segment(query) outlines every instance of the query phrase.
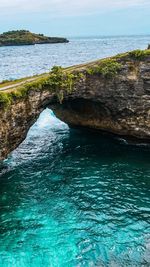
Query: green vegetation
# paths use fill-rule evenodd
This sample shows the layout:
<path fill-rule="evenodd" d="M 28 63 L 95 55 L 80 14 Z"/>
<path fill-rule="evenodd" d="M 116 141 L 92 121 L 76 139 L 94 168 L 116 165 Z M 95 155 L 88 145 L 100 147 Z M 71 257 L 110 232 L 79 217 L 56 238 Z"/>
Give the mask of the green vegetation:
<path fill-rule="evenodd" d="M 11 82 L 11 80 L 6 80 L 8 79 L 4 80 L 1 82 L 0 81 L 0 85 L 3 85 Z"/>
<path fill-rule="evenodd" d="M 129 56 L 134 59 L 137 60 L 141 60 L 145 58 L 146 56 L 150 56 L 150 50 L 136 50 L 129 52 Z"/>
<path fill-rule="evenodd" d="M 55 93 L 58 98 L 59 102 L 62 103 L 63 99 L 65 93 L 71 93 L 74 87 L 74 84 L 78 81 L 83 77 L 81 73 L 64 71 L 64 69 L 60 67 L 56 66 L 55 65 L 50 73 L 51 74 L 36 79 L 33 81 L 29 83 L 23 84 L 22 86 L 5 91 L 0 91 L 0 106 L 4 108 L 6 108 L 11 104 L 14 99 L 18 99 L 25 98 L 28 96 L 29 91 L 35 90 L 37 91 L 41 90 L 41 91 L 45 90 L 49 90 L 50 92 Z"/>
<path fill-rule="evenodd" d="M 52 70 L 51 74 L 47 81 L 49 87 L 53 89 L 58 97 L 60 103 L 62 103 L 63 99 L 64 92 L 71 93 L 71 92 L 73 88 L 74 83 L 77 79 L 78 77 L 77 73 L 75 74 L 68 72 L 64 72 L 62 68 L 57 66 L 54 66 Z"/>
<path fill-rule="evenodd" d="M 7 107 L 11 102 L 11 95 L 7 92 L 0 92 L 0 106 L 5 107 Z"/>
<path fill-rule="evenodd" d="M 92 74 L 100 74 L 104 76 L 104 77 L 111 78 L 117 75 L 117 73 L 121 70 L 122 64 L 117 62 L 115 59 L 108 58 L 110 59 L 105 59 L 100 61 L 99 64 L 96 65 L 88 68 L 87 71 L 87 73 L 91 75 Z"/>
<path fill-rule="evenodd" d="M 49 74 L 47 74 L 43 73 L 45 74 L 40 74 L 27 77 L 17 79 L 13 80 L 14 79 L 8 80 L 4 80 L 1 82 L 0 83 L 0 89 L 4 87 L 10 86 L 14 87 L 16 84 L 16 88 L 19 83 L 23 83 L 27 81 L 27 80 L 30 81 L 34 80 L 35 79 L 40 78 L 44 76 L 44 77 Z"/>
<path fill-rule="evenodd" d="M 146 57 L 150 56 L 150 51 L 149 49 L 143 50 L 137 49 L 139 50 L 135 50 L 128 52 L 120 54 L 116 55 L 118 56 L 113 57 L 114 59 L 119 60 L 137 60 L 141 61 L 145 59 Z"/>
<path fill-rule="evenodd" d="M 112 78 L 116 76 L 118 74 L 122 67 L 123 60 L 134 60 L 139 61 L 143 60 L 148 56 L 150 56 L 150 50 L 146 49 L 148 50 L 136 50 L 129 52 L 121 54 L 118 54 L 117 56 L 110 58 L 101 60 L 96 62 L 93 66 L 89 66 L 87 69 L 87 73 L 90 74 L 99 74 L 107 78 Z"/>
<path fill-rule="evenodd" d="M 42 34 L 38 34 L 32 33 L 26 30 L 21 30 L 19 31 L 12 31 L 4 32 L 4 33 L 0 35 L 0 46 L 10 46 L 17 45 L 17 46 L 22 45 L 26 45 L 43 44 L 62 43 L 65 43 L 70 42 L 65 38 L 53 37 L 49 37 L 45 36 Z"/>

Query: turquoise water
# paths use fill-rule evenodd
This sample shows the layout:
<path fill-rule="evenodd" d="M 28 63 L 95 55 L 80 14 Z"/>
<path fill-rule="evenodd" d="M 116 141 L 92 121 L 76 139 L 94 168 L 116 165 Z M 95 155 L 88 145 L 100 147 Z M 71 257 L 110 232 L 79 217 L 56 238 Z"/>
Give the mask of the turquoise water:
<path fill-rule="evenodd" d="M 150 165 L 149 161 L 150 155 L 150 148 L 146 147 L 125 145 L 122 140 L 117 140 L 104 136 L 100 136 L 95 133 L 77 130 L 69 130 L 68 126 L 58 120 L 50 111 L 46 109 L 29 133 L 27 138 L 5 163 L 10 168 L 0 177 L 0 236 L 0 266 L 18 267 L 23 266 L 38 266 L 51 267 L 58 266 L 62 267 L 85 266 L 149 266 L 150 260 L 150 216 Z"/>
<path fill-rule="evenodd" d="M 93 267 L 110 266 L 114 267 L 135 266 L 150 266 L 150 148 L 149 144 L 130 144 L 125 140 L 82 130 L 69 129 L 67 125 L 57 119 L 51 110 L 46 109 L 35 124 L 30 130 L 26 139 L 9 157 L 4 163 L 4 167 L 1 171 L 0 180 L 0 267 Z M 85 49 L 80 53 L 76 55 L 76 61 L 83 61 Z M 126 46 L 135 43 L 135 39 L 130 37 Z M 124 50 L 122 38 L 119 49 Z M 144 37 L 143 43 L 148 43 L 148 37 Z M 91 42 L 92 48 L 94 41 L 90 39 L 86 45 Z M 24 68 L 22 68 L 22 76 L 24 76 Z M 111 47 L 108 54 L 113 52 Z M 91 58 L 86 55 L 87 61 Z M 116 43 L 120 41 L 116 39 Z"/>

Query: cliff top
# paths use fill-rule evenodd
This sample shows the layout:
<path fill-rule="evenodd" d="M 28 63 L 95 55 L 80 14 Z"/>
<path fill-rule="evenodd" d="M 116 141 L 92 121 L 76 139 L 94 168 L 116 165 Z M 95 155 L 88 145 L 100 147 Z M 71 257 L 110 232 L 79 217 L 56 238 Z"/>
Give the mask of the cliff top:
<path fill-rule="evenodd" d="M 49 37 L 45 36 L 42 34 L 36 34 L 26 30 L 18 30 L 16 31 L 11 31 L 5 32 L 2 34 L 0 34 L 0 46 L 13 46 L 26 45 L 43 44 L 61 43 L 65 43 L 69 42 L 66 38 L 56 37 Z"/>
<path fill-rule="evenodd" d="M 116 56 L 103 59 L 87 63 L 69 67 L 64 69 L 58 66 L 54 66 L 50 72 L 30 77 L 23 78 L 18 80 L 10 81 L 4 81 L 0 83 L 0 108 L 8 105 L 13 99 L 25 97 L 30 90 L 43 90 L 46 88 L 51 88 L 55 92 L 58 88 L 58 92 L 64 90 L 70 90 L 71 86 L 76 80 L 81 79 L 85 76 L 92 75 L 100 75 L 106 79 L 112 79 L 116 77 L 121 71 L 124 67 L 125 64 L 129 67 L 132 72 L 136 71 L 136 67 L 142 62 L 150 62 L 150 49 L 145 50 L 136 50 L 121 54 L 116 55 Z"/>

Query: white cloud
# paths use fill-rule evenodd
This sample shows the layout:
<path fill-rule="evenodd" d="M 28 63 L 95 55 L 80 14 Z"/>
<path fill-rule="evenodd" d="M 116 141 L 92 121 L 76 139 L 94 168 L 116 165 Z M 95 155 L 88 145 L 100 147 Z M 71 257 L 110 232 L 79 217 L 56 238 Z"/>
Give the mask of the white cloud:
<path fill-rule="evenodd" d="M 87 14 L 94 13 L 98 13 L 105 12 L 109 10 L 120 9 L 132 7 L 142 7 L 147 5 L 150 6 L 150 0 L 0 0 L 0 14 L 2 14 L 2 12 L 8 13 L 15 12 L 23 13 L 27 11 L 30 12 L 49 12 L 50 16 L 55 16 L 62 15 L 60 16 L 73 15 Z"/>

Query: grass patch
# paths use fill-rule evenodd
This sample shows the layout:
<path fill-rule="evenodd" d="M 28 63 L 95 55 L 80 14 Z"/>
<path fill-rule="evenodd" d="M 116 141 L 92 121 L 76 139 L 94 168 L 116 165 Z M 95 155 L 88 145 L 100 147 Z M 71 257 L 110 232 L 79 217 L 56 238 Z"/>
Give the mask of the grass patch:
<path fill-rule="evenodd" d="M 117 62 L 117 60 L 113 59 L 109 58 L 111 59 L 107 59 L 100 61 L 100 63 L 94 66 L 90 67 L 87 69 L 87 73 L 90 75 L 97 74 L 99 74 L 103 76 L 108 78 L 112 78 L 117 75 L 120 70 L 121 70 L 122 64 Z"/>
<path fill-rule="evenodd" d="M 15 89 L 15 86 L 13 89 L 2 91 L 0 91 L 0 107 L 7 108 L 13 101 L 14 100 L 28 97 L 29 92 L 34 90 L 39 91 L 48 90 L 53 93 L 55 93 L 60 103 L 62 103 L 64 96 L 65 93 L 71 93 L 74 87 L 75 82 L 80 81 L 78 80 L 82 78 L 82 74 L 78 72 L 72 72 L 66 71 L 62 68 L 58 66 L 54 66 L 49 74 L 46 75 L 38 78 L 35 80 L 31 82 L 26 83 L 20 86 Z"/>
<path fill-rule="evenodd" d="M 129 51 L 129 56 L 134 59 L 137 60 L 143 60 L 145 57 L 150 56 L 150 50 L 135 50 L 130 52 Z"/>
<path fill-rule="evenodd" d="M 150 51 L 149 49 L 143 50 L 137 49 L 139 50 L 135 50 L 128 52 L 120 54 L 116 55 L 118 56 L 113 57 L 114 59 L 119 60 L 125 59 L 130 60 L 137 60 L 141 61 L 145 59 L 146 57 L 150 56 Z"/>

